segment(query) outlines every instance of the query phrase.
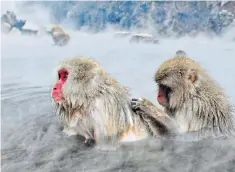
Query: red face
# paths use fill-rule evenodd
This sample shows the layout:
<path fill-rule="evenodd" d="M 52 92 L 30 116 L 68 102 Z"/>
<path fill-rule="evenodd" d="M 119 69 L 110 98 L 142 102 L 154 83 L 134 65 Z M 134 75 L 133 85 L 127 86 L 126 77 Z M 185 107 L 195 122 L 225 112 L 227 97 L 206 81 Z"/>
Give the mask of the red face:
<path fill-rule="evenodd" d="M 157 97 L 157 100 L 159 103 L 160 104 L 163 106 L 166 106 L 169 102 L 169 97 L 170 99 L 169 95 L 171 91 L 172 90 L 168 87 L 163 85 L 159 85 L 159 89 Z"/>
<path fill-rule="evenodd" d="M 53 98 L 55 102 L 63 102 L 65 100 L 63 94 L 63 86 L 67 79 L 69 73 L 67 69 L 61 69 L 58 73 L 59 79 L 53 88 L 52 95 Z"/>
<path fill-rule="evenodd" d="M 157 100 L 159 103 L 160 104 L 164 106 L 166 103 L 165 93 L 161 90 L 158 91 Z"/>

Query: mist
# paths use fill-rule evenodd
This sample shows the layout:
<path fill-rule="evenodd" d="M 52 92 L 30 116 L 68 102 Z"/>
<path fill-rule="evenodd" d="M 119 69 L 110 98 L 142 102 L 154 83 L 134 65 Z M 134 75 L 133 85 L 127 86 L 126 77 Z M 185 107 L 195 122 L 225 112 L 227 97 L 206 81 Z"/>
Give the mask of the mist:
<path fill-rule="evenodd" d="M 154 73 L 162 62 L 173 56 L 176 51 L 180 49 L 186 51 L 191 58 L 197 61 L 206 68 L 212 77 L 219 83 L 220 83 L 234 103 L 235 94 L 234 90 L 235 84 L 234 56 L 235 50 L 234 46 L 235 42 L 221 38 L 209 38 L 201 36 L 194 38 L 185 37 L 180 39 L 160 39 L 160 45 L 142 44 L 130 44 L 128 38 L 114 38 L 114 32 L 95 34 L 90 34 L 83 32 L 70 32 L 71 40 L 67 46 L 63 47 L 58 47 L 53 45 L 53 40 L 49 37 L 44 37 L 10 36 L 2 35 L 2 53 L 3 81 L 8 80 L 10 76 L 18 75 L 26 82 L 33 85 L 50 85 L 51 83 L 53 70 L 60 61 L 67 58 L 71 58 L 77 56 L 84 56 L 95 59 L 102 64 L 104 69 L 118 79 L 124 85 L 129 86 L 134 97 L 145 96 L 155 101 L 155 96 L 156 86 L 153 80 Z M 3 64 L 12 62 L 12 67 Z M 25 75 L 20 75 L 22 71 Z"/>
<path fill-rule="evenodd" d="M 163 142 L 158 139 L 139 142 L 124 146 L 115 152 L 100 152 L 93 148 L 86 148 L 79 137 L 69 137 L 61 133 L 62 124 L 55 114 L 50 94 L 51 87 L 55 77 L 52 72 L 60 61 L 77 56 L 85 56 L 96 60 L 103 66 L 104 70 L 112 75 L 122 84 L 130 88 L 131 98 L 146 97 L 156 104 L 156 93 L 157 87 L 153 79 L 155 72 L 162 62 L 170 58 L 180 49 L 185 51 L 189 57 L 200 63 L 219 84 L 223 87 L 231 102 L 235 105 L 235 65 L 235 43 L 231 38 L 235 34 L 231 28 L 224 37 L 211 37 L 200 35 L 194 38 L 184 37 L 179 39 L 167 38 L 159 38 L 159 44 L 129 44 L 129 38 L 115 38 L 112 29 L 102 33 L 92 34 L 85 32 L 74 31 L 68 29 L 71 39 L 68 45 L 64 47 L 54 46 L 51 38 L 46 36 L 42 37 L 37 37 L 10 35 L 1 35 L 1 117 L 1 138 L 2 171 L 73 171 L 191 171 L 195 168 L 199 171 L 231 171 L 235 169 L 234 140 L 202 141 L 195 143 L 181 143 Z M 37 12 L 29 16 L 26 11 L 22 15 L 28 17 L 27 20 L 33 21 L 34 17 L 38 19 L 31 22 L 40 25 L 49 23 L 49 11 L 37 7 Z M 15 9 L 14 4 L 10 7 Z M 4 6 L 3 11 L 8 7 Z"/>

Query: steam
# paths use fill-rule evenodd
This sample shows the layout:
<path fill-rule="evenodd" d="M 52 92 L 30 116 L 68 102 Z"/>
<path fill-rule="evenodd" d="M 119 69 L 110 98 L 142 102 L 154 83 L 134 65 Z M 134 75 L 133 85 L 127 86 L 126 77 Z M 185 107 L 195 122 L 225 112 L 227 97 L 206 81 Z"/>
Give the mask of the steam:
<path fill-rule="evenodd" d="M 172 148 L 172 142 L 163 144 L 158 140 L 150 141 L 146 143 L 139 142 L 123 148 L 117 152 L 105 153 L 84 147 L 82 142 L 76 137 L 67 137 L 61 133 L 59 117 L 55 116 L 50 98 L 50 89 L 54 77 L 52 73 L 59 62 L 64 59 L 76 56 L 86 56 L 97 60 L 104 68 L 108 72 L 124 85 L 130 87 L 132 97 L 146 97 L 156 104 L 156 85 L 153 80 L 154 73 L 163 61 L 174 55 L 177 50 L 182 49 L 193 59 L 201 63 L 216 81 L 221 84 L 233 104 L 235 104 L 235 65 L 235 44 L 232 40 L 235 36 L 233 30 L 228 31 L 224 37 L 210 37 L 202 34 L 194 38 L 186 37 L 178 39 L 169 38 L 167 39 L 159 38 L 159 44 L 129 44 L 129 38 L 114 38 L 114 31 L 111 29 L 102 33 L 92 34 L 67 29 L 72 39 L 66 47 L 53 46 L 53 40 L 49 37 L 15 36 L 2 34 L 1 51 L 1 76 L 2 132 L 2 170 L 7 171 L 79 171 L 108 171 L 123 170 L 135 171 L 139 169 L 146 171 L 162 171 L 166 170 L 177 171 L 189 171 L 197 168 L 198 171 L 217 169 L 219 171 L 225 171 L 233 168 L 234 148 L 234 141 L 206 142 L 200 142 L 193 145 L 180 144 L 177 148 Z M 37 6 L 22 11 L 16 8 L 16 2 L 4 2 L 1 9 L 4 14 L 6 9 L 13 11 L 21 18 L 33 23 L 37 26 L 50 24 L 51 19 L 49 10 Z"/>
<path fill-rule="evenodd" d="M 43 5 L 35 4 L 26 5 L 24 4 L 28 2 L 20 1 L 4 1 L 6 2 L 1 2 L 2 4 L 1 15 L 5 13 L 7 10 L 15 13 L 17 17 L 17 19 L 22 19 L 26 20 L 26 24 L 25 24 L 24 28 L 31 29 L 38 29 L 41 27 L 50 25 L 52 20 L 51 11 L 48 9 L 42 6 Z"/>

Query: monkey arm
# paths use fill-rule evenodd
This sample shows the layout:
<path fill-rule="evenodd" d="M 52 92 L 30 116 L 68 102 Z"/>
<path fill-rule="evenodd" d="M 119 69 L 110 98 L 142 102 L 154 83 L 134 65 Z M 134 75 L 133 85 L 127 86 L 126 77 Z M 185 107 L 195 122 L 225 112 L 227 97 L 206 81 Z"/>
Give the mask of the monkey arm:
<path fill-rule="evenodd" d="M 131 104 L 133 110 L 136 114 L 141 116 L 144 121 L 150 126 L 152 131 L 155 130 L 161 131 L 160 132 L 161 135 L 173 134 L 178 133 L 179 126 L 176 122 L 176 121 L 171 118 L 165 113 L 148 100 L 144 98 L 140 98 L 138 99 L 132 99 Z"/>

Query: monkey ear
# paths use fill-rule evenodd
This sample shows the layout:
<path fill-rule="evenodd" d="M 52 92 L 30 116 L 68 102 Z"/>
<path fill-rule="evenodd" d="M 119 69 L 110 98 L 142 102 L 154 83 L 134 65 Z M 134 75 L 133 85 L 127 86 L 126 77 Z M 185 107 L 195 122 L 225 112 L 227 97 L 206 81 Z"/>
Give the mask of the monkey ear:
<path fill-rule="evenodd" d="M 198 76 L 196 70 L 192 69 L 193 70 L 190 70 L 188 75 L 187 78 L 189 80 L 193 83 L 198 79 Z"/>

